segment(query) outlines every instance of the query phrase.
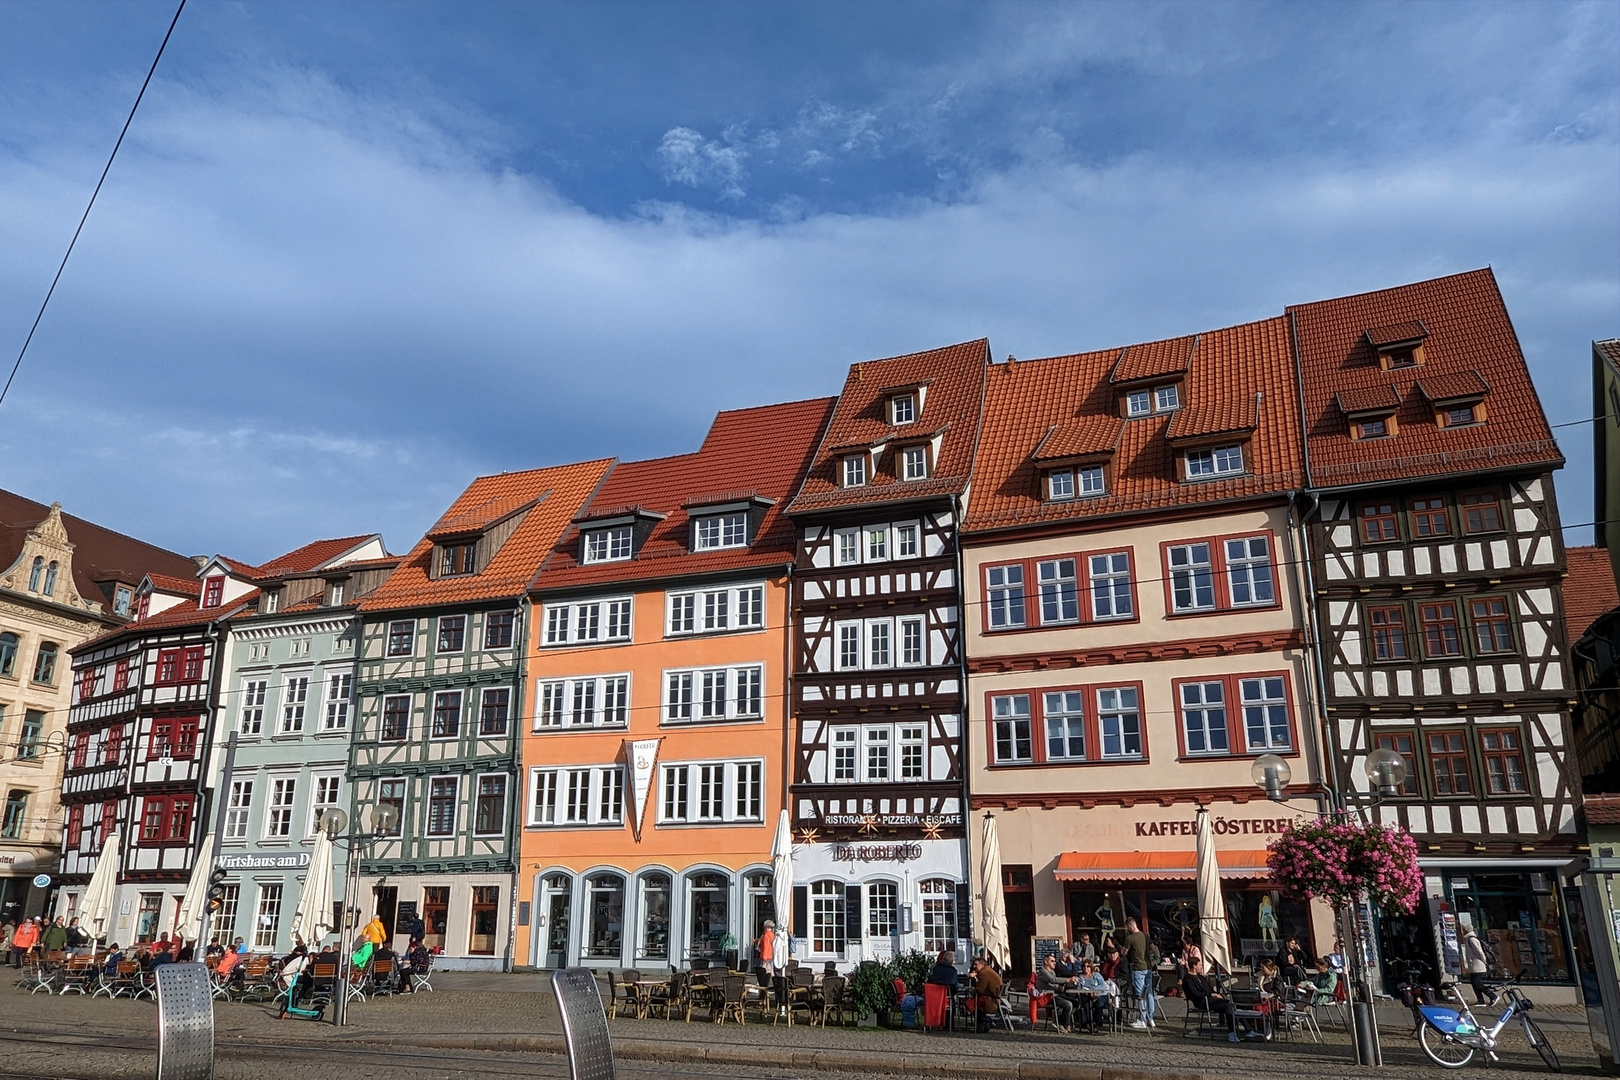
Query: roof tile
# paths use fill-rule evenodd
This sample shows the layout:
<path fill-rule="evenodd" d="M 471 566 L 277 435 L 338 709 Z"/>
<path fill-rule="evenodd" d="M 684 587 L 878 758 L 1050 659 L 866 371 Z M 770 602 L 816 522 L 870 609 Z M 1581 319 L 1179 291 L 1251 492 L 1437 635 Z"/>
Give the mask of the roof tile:
<path fill-rule="evenodd" d="M 263 565 L 256 576 L 262 578 L 278 577 L 308 572 L 374 538 L 375 533 L 356 536 L 318 540 L 278 557 Z"/>
<path fill-rule="evenodd" d="M 1421 320 L 1408 320 L 1399 323 L 1368 329 L 1365 334 L 1369 344 L 1376 348 L 1419 341 L 1427 337 L 1427 329 Z"/>
<path fill-rule="evenodd" d="M 1369 484 L 1392 480 L 1497 468 L 1557 467 L 1563 458 L 1553 439 L 1492 271 L 1484 269 L 1365 294 L 1288 307 L 1297 331 L 1312 484 L 1321 487 Z M 1387 439 L 1352 440 L 1347 417 L 1336 407 L 1338 393 L 1390 383 L 1393 373 L 1381 369 L 1366 329 L 1420 321 L 1427 330 L 1423 365 L 1396 376 L 1404 402 L 1396 414 L 1400 433 Z M 1489 387 L 1487 423 L 1455 428 L 1438 428 L 1430 401 L 1413 391 L 1414 383 L 1474 370 Z"/>
<path fill-rule="evenodd" d="M 1599 617 L 1620 605 L 1612 563 L 1607 549 L 1593 546 L 1566 547 L 1567 576 L 1561 582 L 1568 642 L 1572 643 L 1580 639 Z"/>
<path fill-rule="evenodd" d="M 1047 461 L 1112 453 L 1118 448 L 1125 422 L 1116 414 L 1082 416 L 1053 425 L 1032 455 L 1036 460 Z"/>
<path fill-rule="evenodd" d="M 1426 375 L 1417 380 L 1416 386 L 1420 393 L 1432 403 L 1481 398 L 1489 393 L 1490 387 L 1478 372 L 1472 369 L 1465 371 Z"/>
<path fill-rule="evenodd" d="M 1197 336 L 1187 336 L 1126 347 L 1122 351 L 1109 379 L 1116 384 L 1132 382 L 1184 373 L 1188 370 L 1192 355 L 1198 344 Z"/>
<path fill-rule="evenodd" d="M 1348 416 L 1367 413 L 1394 411 L 1400 407 L 1402 400 L 1400 393 L 1392 384 L 1382 384 L 1348 388 L 1336 392 L 1335 399 L 1340 411 Z"/>

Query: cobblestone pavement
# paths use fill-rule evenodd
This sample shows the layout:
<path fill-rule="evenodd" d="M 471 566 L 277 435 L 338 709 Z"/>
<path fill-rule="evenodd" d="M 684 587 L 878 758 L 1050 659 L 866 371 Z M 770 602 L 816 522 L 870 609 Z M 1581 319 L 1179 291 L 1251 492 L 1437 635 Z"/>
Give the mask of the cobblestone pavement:
<path fill-rule="evenodd" d="M 1036 1063 L 1083 1065 L 1112 1076 L 1149 1075 L 1280 1080 L 1333 1080 L 1367 1075 L 1355 1066 L 1347 1035 L 1329 1028 L 1322 1044 L 1192 1041 L 1181 1037 L 1180 1002 L 1165 1001 L 1169 1013 L 1154 1032 L 1070 1036 L 1040 1032 L 980 1037 L 877 1030 L 614 1019 L 611 1026 L 621 1076 L 724 1076 L 739 1080 L 813 1076 L 821 1080 L 910 1072 L 961 1077 L 1008 1076 L 1023 1062 L 1023 1076 L 1036 1075 Z M 400 1080 L 474 1075 L 565 1076 L 557 1014 L 542 977 L 445 974 L 439 992 L 354 1004 L 348 1028 L 297 1020 L 279 1021 L 265 1004 L 219 1004 L 215 1011 L 219 1080 L 301 1080 L 306 1076 Z M 156 1011 L 151 1002 L 28 995 L 5 984 L 0 990 L 0 1075 L 102 1078 L 150 1077 L 154 1072 Z M 1384 1011 L 1385 1076 L 1456 1076 L 1431 1064 L 1410 1033 L 1410 1018 L 1397 1009 Z M 1565 1062 L 1565 1072 L 1596 1074 L 1596 1064 L 1582 1013 L 1544 1008 L 1537 1015 Z M 1517 1031 L 1505 1037 L 1501 1063 L 1489 1075 L 1504 1079 L 1548 1075 Z"/>

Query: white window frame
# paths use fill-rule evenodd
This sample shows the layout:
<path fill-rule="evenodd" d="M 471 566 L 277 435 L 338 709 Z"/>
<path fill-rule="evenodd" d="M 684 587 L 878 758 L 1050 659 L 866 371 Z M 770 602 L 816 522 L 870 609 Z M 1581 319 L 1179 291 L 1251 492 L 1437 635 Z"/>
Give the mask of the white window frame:
<path fill-rule="evenodd" d="M 1229 444 L 1186 451 L 1184 458 L 1185 477 L 1189 480 L 1199 480 L 1244 474 L 1245 468 L 1242 444 Z"/>
<path fill-rule="evenodd" d="M 903 722 L 896 725 L 895 751 L 895 775 L 901 782 L 924 782 L 928 779 L 929 765 L 928 729 L 926 723 Z"/>
<path fill-rule="evenodd" d="M 666 597 L 666 636 L 694 636 L 708 634 L 758 631 L 764 628 L 765 589 L 762 582 L 721 588 L 668 593 Z"/>
<path fill-rule="evenodd" d="M 251 779 L 237 780 L 233 778 L 228 799 L 224 836 L 224 840 L 246 840 L 248 836 L 255 780 Z"/>
<path fill-rule="evenodd" d="M 1287 680 L 1281 675 L 1239 676 L 1239 704 L 1242 711 L 1242 733 L 1248 753 L 1292 751 L 1292 712 L 1288 694 Z M 1253 728 L 1250 717 L 1252 710 L 1263 710 L 1266 714 L 1265 723 L 1266 739 L 1258 742 L 1249 736 Z M 1273 737 L 1274 727 L 1274 713 L 1281 711 L 1283 738 L 1280 742 Z M 1266 683 L 1277 683 L 1277 694 L 1271 694 Z"/>
<path fill-rule="evenodd" d="M 834 530 L 834 557 L 837 565 L 856 565 L 860 564 L 861 530 L 852 528 Z"/>
<path fill-rule="evenodd" d="M 622 525 L 585 531 L 582 540 L 582 563 L 595 564 L 630 560 L 633 553 L 634 525 Z"/>
<path fill-rule="evenodd" d="M 1081 604 L 1079 591 L 1080 573 L 1080 559 L 1074 556 L 1062 556 L 1049 559 L 1040 559 L 1035 562 L 1038 614 L 1041 626 L 1077 625 L 1081 619 Z M 1055 606 L 1056 614 L 1048 617 L 1049 606 Z M 1072 615 L 1066 613 L 1066 608 L 1072 608 Z"/>
<path fill-rule="evenodd" d="M 832 727 L 829 734 L 829 783 L 858 783 L 861 775 L 860 744 L 860 730 L 856 725 Z"/>
<path fill-rule="evenodd" d="M 1033 764 L 1034 735 L 1030 692 L 994 695 L 991 700 L 992 750 L 995 764 Z M 1027 748 L 1023 754 L 1018 753 L 1020 741 Z M 1003 754 L 1003 742 L 1010 748 Z"/>
<path fill-rule="evenodd" d="M 763 758 L 740 759 L 701 759 L 661 762 L 656 823 L 661 826 L 763 824 L 768 793 Z M 719 814 L 701 812 L 706 790 L 710 809 L 718 808 Z"/>
<path fill-rule="evenodd" d="M 1214 541 L 1205 540 L 1186 544 L 1173 545 L 1165 549 L 1165 555 L 1172 613 L 1215 611 L 1217 606 L 1213 563 Z M 1207 588 L 1209 598 L 1207 603 L 1199 602 L 1199 593 Z M 1178 594 L 1186 591 L 1191 599 L 1185 605 Z M 1202 559 L 1198 554 L 1199 548 L 1203 549 Z"/>
<path fill-rule="evenodd" d="M 1083 761 L 1088 759 L 1084 692 L 1075 690 L 1043 691 L 1042 730 L 1046 761 Z M 1054 754 L 1052 750 L 1054 741 L 1061 741 L 1062 752 Z M 1081 753 L 1073 753 L 1073 743 L 1078 736 Z M 1060 730 L 1054 732 L 1054 721 L 1060 726 Z"/>
<path fill-rule="evenodd" d="M 873 938 L 891 938 L 899 932 L 899 883 L 889 880 L 869 879 L 866 883 L 864 902 L 866 909 L 866 936 Z M 877 899 L 881 894 L 882 900 Z"/>
<path fill-rule="evenodd" d="M 892 558 L 896 560 L 921 557 L 922 544 L 920 522 L 897 522 L 892 527 Z"/>
<path fill-rule="evenodd" d="M 272 776 L 268 778 L 269 782 L 270 799 L 264 821 L 263 838 L 269 840 L 281 840 L 290 838 L 299 785 L 297 775 L 289 776 Z"/>
<path fill-rule="evenodd" d="M 269 681 L 267 677 L 243 679 L 241 706 L 238 725 L 239 733 L 244 736 L 258 736 L 263 734 L 263 720 Z"/>
<path fill-rule="evenodd" d="M 817 879 L 809 883 L 810 921 L 808 947 L 812 955 L 843 957 L 845 952 L 845 937 L 847 930 L 845 905 L 846 901 L 846 885 L 842 879 Z"/>
<path fill-rule="evenodd" d="M 1082 498 L 1098 497 L 1106 494 L 1106 475 L 1104 467 L 1100 465 L 1079 467 L 1075 471 L 1077 497 Z"/>
<path fill-rule="evenodd" d="M 863 653 L 866 670 L 879 670 L 893 668 L 895 655 L 894 624 L 892 619 L 874 619 L 865 621 L 864 625 L 865 649 Z"/>
<path fill-rule="evenodd" d="M 549 603 L 545 604 L 543 647 L 560 647 L 602 644 L 629 641 L 633 636 L 633 596 L 617 596 L 591 599 L 587 601 Z"/>
<path fill-rule="evenodd" d="M 308 687 L 311 680 L 308 674 L 285 677 L 282 686 L 282 714 L 277 734 L 296 734 L 303 732 L 307 706 Z"/>
<path fill-rule="evenodd" d="M 1155 387 L 1153 391 L 1153 411 L 1160 414 L 1176 411 L 1180 406 L 1179 388 L 1177 384 L 1172 383 Z"/>
<path fill-rule="evenodd" d="M 925 479 L 930 475 L 928 446 L 924 444 L 900 447 L 901 480 L 906 481 L 913 481 Z"/>
<path fill-rule="evenodd" d="M 842 458 L 840 468 L 841 486 L 845 488 L 852 488 L 865 486 L 868 479 L 868 466 L 866 453 L 846 455 Z"/>
<path fill-rule="evenodd" d="M 423 802 L 423 838 L 442 840 L 456 837 L 458 829 L 460 812 L 460 787 L 461 775 L 440 775 L 426 776 L 422 790 Z M 448 832 L 432 832 L 433 785 L 436 781 L 451 781 L 453 785 L 453 795 L 451 801 L 451 817 Z"/>
<path fill-rule="evenodd" d="M 253 946 L 257 949 L 275 948 L 283 902 L 283 882 L 259 882 L 253 929 Z"/>
<path fill-rule="evenodd" d="M 892 548 L 890 537 L 890 526 L 886 523 L 866 525 L 861 529 L 862 563 L 886 562 L 890 560 L 890 552 Z"/>
<path fill-rule="evenodd" d="M 1126 416 L 1132 418 L 1152 415 L 1152 407 L 1153 395 L 1151 390 L 1147 389 L 1126 391 Z"/>
<path fill-rule="evenodd" d="M 323 720 L 323 731 L 347 731 L 353 680 L 353 672 L 328 673 L 326 678 L 327 690 Z"/>
<path fill-rule="evenodd" d="M 630 673 L 615 673 L 559 679 L 542 679 L 536 683 L 535 710 L 533 730 L 538 732 L 627 727 L 630 696 Z"/>
<path fill-rule="evenodd" d="M 1141 694 L 1137 687 L 1122 685 L 1095 688 L 1095 701 L 1099 738 L 1095 756 L 1103 760 L 1145 760 L 1144 726 L 1142 718 Z M 1113 735 L 1119 742 L 1119 750 L 1111 752 L 1108 748 L 1110 733 L 1109 729 L 1110 717 L 1116 722 Z M 1134 716 L 1134 727 L 1130 729 L 1121 721 L 1128 716 Z M 1128 740 L 1134 736 L 1137 748 L 1133 751 L 1126 749 Z M 1135 701 L 1127 706 L 1124 698 L 1128 693 Z"/>
<path fill-rule="evenodd" d="M 1277 601 L 1275 575 L 1272 564 L 1269 537 L 1263 534 L 1221 539 L 1226 570 L 1229 600 L 1232 608 L 1274 606 Z M 1258 554 L 1254 553 L 1255 544 L 1263 550 Z M 1238 599 L 1241 593 L 1247 593 L 1247 599 Z M 1239 552 L 1234 558 L 1233 551 Z"/>
<path fill-rule="evenodd" d="M 624 822 L 625 798 L 624 768 L 620 765 L 583 765 L 536 766 L 529 770 L 530 777 L 527 824 L 533 826 L 573 828 L 592 827 L 622 827 Z M 578 802 L 571 802 L 575 773 L 584 779 Z M 604 815 L 604 798 L 610 796 L 617 791 L 617 805 L 610 814 Z M 576 808 L 583 810 L 583 816 L 573 816 L 570 812 Z"/>
<path fill-rule="evenodd" d="M 697 724 L 763 720 L 766 696 L 765 664 L 755 663 L 684 669 L 666 669 L 662 675 L 661 725 L 683 726 Z M 724 693 L 721 699 L 721 713 L 704 712 L 708 699 L 704 692 L 706 685 L 724 677 Z M 751 703 L 757 704 L 757 711 L 747 711 L 748 702 L 741 692 L 745 682 L 752 684 L 756 691 Z"/>
<path fill-rule="evenodd" d="M 705 515 L 694 518 L 692 522 L 693 551 L 717 550 L 746 547 L 748 543 L 748 514 L 745 510 L 725 513 Z"/>
<path fill-rule="evenodd" d="M 890 424 L 894 426 L 902 426 L 917 422 L 918 406 L 917 396 L 913 391 L 892 395 L 889 402 Z"/>
<path fill-rule="evenodd" d="M 1028 588 L 1023 563 L 1010 563 L 985 567 L 985 597 L 991 629 L 1020 629 L 1027 626 L 1027 604 Z M 1017 582 L 1012 580 L 1016 574 Z"/>
<path fill-rule="evenodd" d="M 909 616 L 896 619 L 897 629 L 896 658 L 897 666 L 904 667 L 926 666 L 928 662 L 928 634 L 926 620 L 920 616 Z M 915 653 L 910 639 L 915 632 Z"/>
<path fill-rule="evenodd" d="M 320 814 L 327 808 L 342 808 L 344 774 L 340 772 L 323 772 L 310 774 L 310 800 L 306 838 L 313 838 L 317 833 Z M 328 801 L 322 801 L 325 795 L 332 796 Z"/>
<path fill-rule="evenodd" d="M 1047 500 L 1053 502 L 1070 501 L 1076 497 L 1075 480 L 1075 469 L 1053 469 L 1046 474 L 1047 494 Z"/>
<path fill-rule="evenodd" d="M 1092 620 L 1106 621 L 1134 618 L 1134 593 L 1130 552 L 1126 551 L 1087 554 L 1088 592 Z M 1107 600 L 1108 611 L 1104 612 L 1099 601 L 1104 596 Z M 1122 603 L 1121 586 L 1123 586 L 1123 608 Z"/>
<path fill-rule="evenodd" d="M 1230 756 L 1232 752 L 1231 703 L 1226 700 L 1226 682 L 1220 679 L 1189 679 L 1176 684 L 1178 718 L 1181 724 L 1184 753 L 1189 757 L 1213 757 Z"/>

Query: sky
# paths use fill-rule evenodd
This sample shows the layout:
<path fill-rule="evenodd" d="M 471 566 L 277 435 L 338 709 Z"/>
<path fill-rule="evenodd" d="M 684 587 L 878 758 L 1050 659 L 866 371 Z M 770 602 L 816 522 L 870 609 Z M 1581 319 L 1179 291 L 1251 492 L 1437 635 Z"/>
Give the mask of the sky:
<path fill-rule="evenodd" d="M 0 414 L 0 486 L 184 553 L 222 552 L 254 563 L 318 537 L 378 532 L 404 552 L 475 475 L 609 455 L 627 460 L 695 450 L 717 410 L 837 393 L 848 364 L 988 336 L 997 358 L 1057 355 L 1179 335 L 1276 315 L 1286 306 L 1490 265 L 1496 272 L 1551 422 L 1590 417 L 1590 340 L 1620 335 L 1620 4 L 1287 4 L 267 3 L 191 0 Z M 172 15 L 172 3 L 9 3 L 0 8 L 0 358 L 14 359 Z M 1557 477 L 1565 522 L 1591 521 L 1591 429 L 1556 431 L 1570 465 Z"/>

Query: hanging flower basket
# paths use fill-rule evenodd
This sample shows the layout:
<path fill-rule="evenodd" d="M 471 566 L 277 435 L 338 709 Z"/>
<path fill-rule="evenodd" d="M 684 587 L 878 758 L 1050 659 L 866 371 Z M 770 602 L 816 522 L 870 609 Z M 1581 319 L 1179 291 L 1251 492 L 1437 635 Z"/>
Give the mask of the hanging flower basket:
<path fill-rule="evenodd" d="M 1364 891 L 1372 902 L 1390 916 L 1412 914 L 1423 894 L 1423 877 L 1419 867 L 1417 847 L 1410 834 L 1403 828 L 1357 822 L 1339 817 L 1292 823 L 1268 847 L 1268 867 L 1281 892 L 1296 900 L 1322 899 L 1337 907 L 1357 901 Z"/>

